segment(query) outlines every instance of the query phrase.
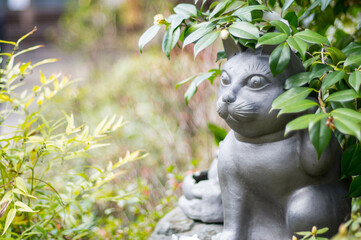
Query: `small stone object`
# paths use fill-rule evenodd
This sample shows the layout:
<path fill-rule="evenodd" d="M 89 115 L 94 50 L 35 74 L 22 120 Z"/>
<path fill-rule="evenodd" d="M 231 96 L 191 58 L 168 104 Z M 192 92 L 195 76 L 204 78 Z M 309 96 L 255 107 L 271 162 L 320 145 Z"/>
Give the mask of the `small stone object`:
<path fill-rule="evenodd" d="M 213 162 L 208 172 L 207 171 L 199 172 L 186 176 L 183 182 L 183 196 L 179 200 L 179 206 L 189 218 L 201 221 L 207 223 L 223 223 L 223 212 L 221 196 L 217 168 L 217 157 Z"/>
<path fill-rule="evenodd" d="M 156 227 L 150 239 L 151 240 L 175 240 L 173 239 L 182 240 L 214 240 L 214 237 L 221 233 L 223 228 L 222 224 L 207 224 L 190 219 L 185 215 L 181 209 L 177 207 L 163 218 L 159 222 Z"/>

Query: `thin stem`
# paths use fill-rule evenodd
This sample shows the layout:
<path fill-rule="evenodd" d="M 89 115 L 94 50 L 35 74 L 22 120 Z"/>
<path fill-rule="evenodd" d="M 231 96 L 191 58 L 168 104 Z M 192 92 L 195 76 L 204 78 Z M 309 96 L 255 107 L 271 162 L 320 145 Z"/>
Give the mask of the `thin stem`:
<path fill-rule="evenodd" d="M 6 189 L 5 185 L 6 187 L 5 179 L 1 170 L 0 171 L 3 183 L 2 188 L 3 186 L 5 193 L 6 191 Z"/>
<path fill-rule="evenodd" d="M 325 63 L 324 56 L 324 48 L 322 48 L 321 53 L 321 60 L 323 64 Z"/>
<path fill-rule="evenodd" d="M 356 97 L 355 102 L 355 108 L 357 112 L 358 109 L 358 99 Z"/>
<path fill-rule="evenodd" d="M 322 92 L 321 87 L 318 92 L 318 101 L 322 110 L 326 115 L 327 113 L 324 103 L 322 99 Z M 324 48 L 322 48 L 321 53 L 321 60 L 323 64 L 325 63 L 324 54 Z M 320 80 L 326 76 L 328 74 L 324 74 L 320 79 Z"/>
<path fill-rule="evenodd" d="M 58 191 L 48 183 L 45 181 L 41 179 L 35 178 L 33 178 L 34 180 L 39 181 L 45 184 L 55 192 L 58 196 L 60 200 L 63 207 L 65 206 L 65 205 Z M 23 178 L 26 179 L 30 179 L 28 178 Z"/>
<path fill-rule="evenodd" d="M 14 179 L 14 177 L 10 182 L 6 183 L 4 183 L 4 184 L 0 186 L 0 188 L 4 187 L 5 192 L 6 190 L 5 186 L 8 185 L 13 185 Z"/>
<path fill-rule="evenodd" d="M 322 97 L 321 88 L 318 92 L 318 101 L 322 110 L 325 114 L 327 114 L 326 107 L 325 109 L 324 103 L 322 99 Z"/>

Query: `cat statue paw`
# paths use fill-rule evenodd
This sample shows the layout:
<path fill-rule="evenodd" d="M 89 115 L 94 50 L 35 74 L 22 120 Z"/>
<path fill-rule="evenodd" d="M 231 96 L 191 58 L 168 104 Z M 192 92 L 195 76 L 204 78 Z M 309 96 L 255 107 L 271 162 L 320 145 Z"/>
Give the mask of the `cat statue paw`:
<path fill-rule="evenodd" d="M 179 200 L 178 205 L 189 218 L 201 221 L 207 223 L 223 223 L 223 213 L 221 195 L 219 183 L 218 179 L 217 166 L 217 157 L 211 165 L 209 171 L 200 171 L 189 175 L 185 177 L 182 188 L 183 190 L 183 196 Z"/>

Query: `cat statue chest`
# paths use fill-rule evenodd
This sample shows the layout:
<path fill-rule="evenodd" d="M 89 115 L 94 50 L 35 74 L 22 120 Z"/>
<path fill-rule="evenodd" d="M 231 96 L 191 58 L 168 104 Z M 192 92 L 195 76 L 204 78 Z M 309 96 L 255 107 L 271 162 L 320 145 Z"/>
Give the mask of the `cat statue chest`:
<path fill-rule="evenodd" d="M 287 183 L 293 182 L 294 178 L 308 178 L 302 169 L 298 148 L 294 143 L 299 136 L 297 135 L 279 141 L 262 143 L 252 143 L 239 141 L 235 136 L 235 132 L 231 131 L 220 146 L 219 158 L 221 161 L 220 166 L 223 167 L 222 171 L 231 173 L 243 183 L 250 191 L 259 192 L 269 197 L 278 196 L 287 192 L 294 188 L 294 183 L 291 188 Z M 260 186 L 255 189 L 254 186 Z"/>

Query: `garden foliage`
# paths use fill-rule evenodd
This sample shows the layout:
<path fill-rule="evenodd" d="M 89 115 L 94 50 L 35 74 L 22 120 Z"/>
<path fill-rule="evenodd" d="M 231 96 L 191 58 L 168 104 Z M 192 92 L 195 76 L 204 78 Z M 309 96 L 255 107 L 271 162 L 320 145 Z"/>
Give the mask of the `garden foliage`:
<path fill-rule="evenodd" d="M 361 196 L 361 96 L 360 92 L 361 84 L 361 36 L 360 15 L 361 5 L 358 1 L 332 0 L 278 0 L 249 1 L 227 0 L 217 2 L 196 0 L 192 4 L 182 3 L 173 8 L 175 13 L 166 18 L 160 14 L 155 16 L 153 25 L 139 38 L 139 48 L 141 52 L 146 44 L 158 34 L 161 28 L 166 27 L 162 43 L 162 50 L 169 59 L 172 50 L 177 46 L 183 48 L 193 43 L 193 51 L 194 59 L 203 50 L 215 43 L 219 39 L 225 40 L 229 38 L 237 44 L 254 49 L 263 45 L 276 45 L 269 59 L 270 68 L 274 76 L 281 74 L 288 67 L 291 57 L 291 51 L 295 52 L 302 61 L 306 71 L 295 75 L 287 79 L 284 86 L 285 92 L 272 103 L 272 110 L 279 110 L 279 115 L 289 113 L 299 113 L 313 108 L 318 109 L 312 114 L 304 115 L 290 122 L 285 129 L 285 134 L 297 130 L 308 129 L 311 141 L 320 157 L 329 143 L 332 134 L 336 135 L 344 151 L 341 164 L 342 178 L 352 178 L 348 196 L 353 199 Z M 218 68 L 210 70 L 206 73 L 193 76 L 179 83 L 179 85 L 191 82 L 185 94 L 186 104 L 194 96 L 199 85 L 207 79 L 212 83 L 221 72 L 221 62 Z M 226 58 L 223 51 L 218 53 L 217 61 Z M 316 236 L 306 234 L 307 238 Z"/>
<path fill-rule="evenodd" d="M 37 29 L 20 38 L 17 42 L 0 40 L 0 43 L 11 46 L 13 50 L 8 53 L 1 53 L 1 60 L 6 61 L 0 72 L 1 135 L 0 140 L 1 149 L 0 166 L 1 179 L 0 188 L 0 226 L 2 239 L 78 239 L 91 236 L 95 228 L 94 205 L 100 201 L 117 201 L 129 197 L 128 192 L 116 193 L 105 191 L 103 187 L 125 172 L 121 169 L 126 163 L 145 157 L 141 151 L 129 152 L 117 161 L 109 161 L 107 167 L 103 168 L 97 165 L 82 165 L 81 171 L 77 172 L 71 171 L 67 174 L 57 176 L 60 183 L 50 182 L 60 173 L 66 161 L 75 164 L 84 163 L 84 159 L 90 158 L 93 150 L 107 145 L 104 141 L 110 133 L 116 131 L 124 125 L 122 118 L 115 115 L 111 118 L 105 117 L 93 131 L 85 124 L 76 124 L 73 115 L 64 113 L 64 117 L 60 119 L 49 119 L 43 114 L 46 108 L 51 106 L 49 102 L 58 93 L 73 82 L 66 76 L 54 75 L 47 77 L 40 71 L 40 82 L 30 90 L 22 90 L 21 87 L 25 84 L 27 75 L 40 65 L 56 61 L 56 59 L 47 59 L 37 63 L 17 61 L 19 55 L 38 49 L 43 46 L 35 46 L 24 50 L 20 50 L 20 43 Z M 19 124 L 10 121 L 15 118 Z"/>

